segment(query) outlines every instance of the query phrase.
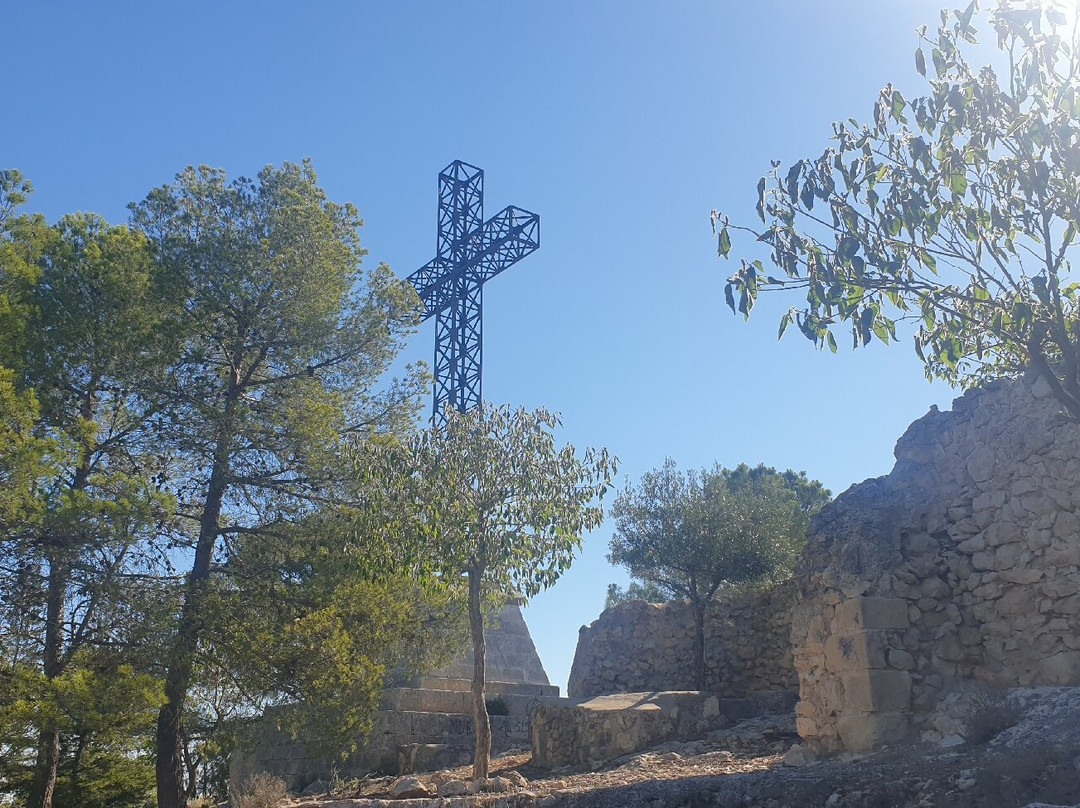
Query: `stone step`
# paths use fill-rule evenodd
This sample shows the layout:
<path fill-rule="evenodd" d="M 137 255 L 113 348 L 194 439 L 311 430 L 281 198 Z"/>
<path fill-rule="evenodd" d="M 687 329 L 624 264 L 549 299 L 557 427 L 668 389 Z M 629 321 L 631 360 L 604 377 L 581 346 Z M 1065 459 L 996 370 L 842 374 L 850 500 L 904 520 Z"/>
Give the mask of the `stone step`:
<path fill-rule="evenodd" d="M 382 710 L 389 710 L 471 715 L 473 710 L 472 692 L 468 691 L 436 689 L 392 688 L 384 691 L 381 706 Z M 508 709 L 507 715 L 518 716 L 529 716 L 537 706 L 552 699 L 539 695 L 510 692 L 487 692 L 488 703 L 499 698 Z"/>
<path fill-rule="evenodd" d="M 449 769 L 471 764 L 474 756 L 475 744 L 459 745 L 426 743 L 402 744 L 397 753 L 398 775 Z"/>
<path fill-rule="evenodd" d="M 396 749 L 409 744 L 433 744 L 468 745 L 474 742 L 474 723 L 471 715 L 405 711 L 393 711 L 383 710 L 374 713 L 372 729 L 366 737 L 366 746 L 369 750 L 380 749 Z M 529 716 L 490 716 L 493 750 L 503 751 L 507 749 L 528 747 L 530 743 L 531 720 Z"/>
<path fill-rule="evenodd" d="M 497 681 L 486 681 L 485 690 L 489 698 L 494 695 L 511 695 L 534 696 L 544 698 L 558 698 L 560 689 L 558 685 Z M 460 692 L 471 692 L 472 684 L 470 679 L 426 676 L 421 676 L 414 679 L 410 689 L 455 691 Z"/>

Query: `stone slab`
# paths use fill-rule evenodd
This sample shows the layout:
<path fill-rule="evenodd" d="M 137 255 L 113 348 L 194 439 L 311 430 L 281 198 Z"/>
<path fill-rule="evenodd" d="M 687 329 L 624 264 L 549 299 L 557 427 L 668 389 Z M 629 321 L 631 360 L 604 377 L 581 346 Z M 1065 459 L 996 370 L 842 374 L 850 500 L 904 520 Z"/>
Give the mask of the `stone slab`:
<path fill-rule="evenodd" d="M 909 627 L 908 602 L 901 598 L 869 597 L 860 596 L 851 598 L 841 603 L 837 608 L 837 620 L 842 629 L 903 629 Z"/>
<path fill-rule="evenodd" d="M 884 744 L 895 744 L 903 741 L 908 734 L 910 723 L 909 715 L 901 713 L 879 712 L 877 713 L 846 713 L 837 719 L 837 730 L 846 750 L 864 752 L 880 749 Z"/>
<path fill-rule="evenodd" d="M 488 678 L 485 687 L 485 691 L 488 696 L 497 695 L 510 695 L 533 696 L 545 698 L 559 698 L 560 686 L 547 684 L 495 681 Z M 445 690 L 471 693 L 472 682 L 470 678 L 454 678 L 431 676 L 423 676 L 415 678 L 411 684 L 411 689 L 440 690 Z"/>
<path fill-rule="evenodd" d="M 904 712 L 910 709 L 912 679 L 908 672 L 896 670 L 867 670 L 847 673 L 843 675 L 844 692 L 845 693 L 844 712 Z"/>
<path fill-rule="evenodd" d="M 432 713 L 469 714 L 473 713 L 473 699 L 471 691 L 399 688 L 386 690 L 382 696 L 381 709 L 402 711 Z M 488 702 L 498 699 L 507 707 L 509 715 L 527 716 L 545 700 L 545 696 L 534 694 L 521 694 L 510 692 L 488 692 L 486 695 Z"/>
<path fill-rule="evenodd" d="M 884 668 L 886 664 L 886 652 L 887 644 L 882 630 L 874 629 L 830 635 L 824 643 L 824 653 L 826 670 L 836 672 L 872 668 Z"/>
<path fill-rule="evenodd" d="M 593 764 L 645 749 L 670 740 L 687 740 L 704 736 L 707 732 L 731 725 L 732 719 L 722 711 L 723 701 L 713 694 L 696 691 L 660 691 L 644 693 L 626 693 L 601 696 L 576 704 L 544 704 L 534 712 L 532 727 L 533 764 L 546 768 L 557 768 L 570 765 Z M 731 700 L 739 702 L 738 707 L 745 710 L 747 700 Z"/>

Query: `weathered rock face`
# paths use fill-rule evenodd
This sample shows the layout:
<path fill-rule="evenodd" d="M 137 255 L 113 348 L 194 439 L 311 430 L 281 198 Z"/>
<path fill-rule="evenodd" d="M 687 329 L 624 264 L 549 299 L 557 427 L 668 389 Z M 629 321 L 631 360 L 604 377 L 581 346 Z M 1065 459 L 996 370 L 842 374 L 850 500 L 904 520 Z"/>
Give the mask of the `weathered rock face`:
<path fill-rule="evenodd" d="M 1080 426 L 1064 418 L 1044 382 L 1000 382 L 957 399 L 951 412 L 934 411 L 912 424 L 895 448 L 896 464 L 891 474 L 853 486 L 815 517 L 799 571 L 797 603 L 793 611 L 792 640 L 801 700 L 797 706 L 799 734 L 817 751 L 867 750 L 920 730 L 928 740 L 945 733 L 934 724 L 945 695 L 973 682 L 993 688 L 1080 683 Z"/>
<path fill-rule="evenodd" d="M 693 618 L 688 602 L 676 602 L 659 605 L 632 600 L 605 611 L 590 625 L 581 628 L 568 686 L 568 695 L 573 698 L 587 698 L 610 693 L 694 689 Z M 791 647 L 791 613 L 796 587 L 792 580 L 768 590 L 719 596 L 706 619 L 706 689 L 725 695 L 743 696 L 761 690 L 795 689 L 797 682 Z"/>

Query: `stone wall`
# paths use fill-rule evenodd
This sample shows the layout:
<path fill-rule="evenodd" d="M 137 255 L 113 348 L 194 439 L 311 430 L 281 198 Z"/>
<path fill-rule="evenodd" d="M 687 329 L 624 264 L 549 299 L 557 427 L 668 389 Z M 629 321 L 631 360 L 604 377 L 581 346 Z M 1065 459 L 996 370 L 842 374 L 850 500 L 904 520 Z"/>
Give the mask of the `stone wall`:
<path fill-rule="evenodd" d="M 853 486 L 815 517 L 800 568 L 792 629 L 795 664 L 799 677 L 798 731 L 813 751 L 868 750 L 917 732 L 930 741 L 957 729 L 943 724 L 940 708 L 950 694 L 974 686 L 990 688 L 1078 683 L 1080 672 L 1080 426 L 1066 419 L 1044 381 L 998 382 L 955 400 L 952 412 L 933 411 L 913 424 L 895 446 L 896 465 L 889 475 Z"/>
<path fill-rule="evenodd" d="M 580 629 L 576 652 L 568 684 L 568 695 L 573 698 L 591 698 L 599 695 L 623 692 L 686 690 L 694 688 L 693 643 L 693 618 L 688 602 L 653 604 L 631 600 L 604 611 L 596 621 Z M 740 696 L 763 690 L 795 690 L 797 683 L 790 642 L 791 610 L 796 587 L 792 580 L 766 590 L 719 595 L 707 618 L 705 640 L 707 689 L 725 695 Z"/>
<path fill-rule="evenodd" d="M 336 775 L 345 779 L 364 776 L 372 772 L 398 774 L 471 764 L 475 742 L 472 716 L 464 715 L 395 711 L 380 711 L 374 714 L 372 729 L 367 736 L 357 739 L 357 749 L 344 757 L 311 741 L 293 739 L 287 733 L 276 730 L 268 720 L 250 727 L 241 745 L 230 757 L 230 785 L 233 792 L 256 772 L 267 772 L 283 779 L 290 791 L 297 793 L 315 780 L 329 781 Z M 491 715 L 492 754 L 528 747 L 530 743 L 531 715 Z"/>

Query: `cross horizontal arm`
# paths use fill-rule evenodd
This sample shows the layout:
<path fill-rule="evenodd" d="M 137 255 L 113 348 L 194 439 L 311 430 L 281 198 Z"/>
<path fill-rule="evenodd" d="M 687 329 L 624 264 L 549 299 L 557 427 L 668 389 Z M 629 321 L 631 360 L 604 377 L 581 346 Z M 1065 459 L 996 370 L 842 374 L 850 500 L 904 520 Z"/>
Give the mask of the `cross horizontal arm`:
<path fill-rule="evenodd" d="M 474 276 L 479 283 L 486 282 L 540 247 L 539 216 L 526 210 L 512 206 L 508 206 L 486 222 L 477 237 L 470 263 L 475 269 Z"/>
<path fill-rule="evenodd" d="M 509 205 L 482 226 L 468 241 L 468 254 L 463 264 L 471 281 L 482 284 L 539 248 L 539 215 Z M 445 308 L 455 296 L 454 285 L 447 282 L 456 274 L 456 263 L 446 258 L 437 257 L 406 278 L 416 290 L 425 308 L 420 320 L 426 320 Z"/>
<path fill-rule="evenodd" d="M 424 306 L 421 321 L 427 320 L 446 307 L 454 295 L 454 290 L 451 284 L 445 283 L 453 275 L 454 263 L 446 258 L 435 258 L 407 277 L 406 281 L 414 287 Z"/>

